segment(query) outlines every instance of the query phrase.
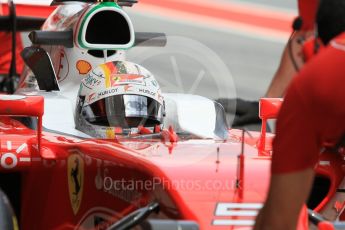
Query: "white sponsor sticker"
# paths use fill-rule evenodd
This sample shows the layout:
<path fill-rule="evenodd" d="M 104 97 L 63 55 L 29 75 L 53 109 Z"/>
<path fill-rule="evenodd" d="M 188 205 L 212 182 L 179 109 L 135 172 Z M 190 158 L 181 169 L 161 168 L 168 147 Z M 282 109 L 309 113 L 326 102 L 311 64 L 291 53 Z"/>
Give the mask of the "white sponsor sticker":
<path fill-rule="evenodd" d="M 221 226 L 253 226 L 255 222 L 255 218 L 257 215 L 259 210 L 263 207 L 263 203 L 218 203 L 216 207 L 215 215 L 216 217 L 217 218 L 212 221 L 212 225 Z M 221 219 L 224 217 L 238 218 L 241 217 L 241 219 Z M 218 217 L 222 217 L 220 218 L 218 220 Z"/>

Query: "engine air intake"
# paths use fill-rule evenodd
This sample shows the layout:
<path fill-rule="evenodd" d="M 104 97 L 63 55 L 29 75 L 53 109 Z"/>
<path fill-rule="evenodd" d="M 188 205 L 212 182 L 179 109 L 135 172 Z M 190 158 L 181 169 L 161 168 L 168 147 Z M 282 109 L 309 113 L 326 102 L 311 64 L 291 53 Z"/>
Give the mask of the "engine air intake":
<path fill-rule="evenodd" d="M 115 11 L 100 11 L 93 16 L 90 20 L 87 26 L 85 38 L 86 38 L 87 43 L 92 44 L 102 44 L 113 45 L 117 44 L 124 45 L 131 42 L 131 36 L 129 26 L 127 20 L 123 16 L 123 15 Z"/>

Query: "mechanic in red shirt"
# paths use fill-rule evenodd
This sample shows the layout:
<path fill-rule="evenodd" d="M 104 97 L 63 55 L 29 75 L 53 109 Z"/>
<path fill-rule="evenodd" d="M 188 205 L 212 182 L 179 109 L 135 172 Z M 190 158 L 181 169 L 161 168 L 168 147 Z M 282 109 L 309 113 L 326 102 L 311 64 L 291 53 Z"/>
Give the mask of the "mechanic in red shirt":
<path fill-rule="evenodd" d="M 329 45 L 305 65 L 294 79 L 288 90 L 278 118 L 276 136 L 273 145 L 272 168 L 271 182 L 267 199 L 265 204 L 257 219 L 255 229 L 295 229 L 299 213 L 303 204 L 307 199 L 312 186 L 314 175 L 313 169 L 318 161 L 319 153 L 323 143 L 338 143 L 345 133 L 345 92 L 344 88 L 345 72 L 345 0 L 321 0 L 317 18 L 319 36 L 323 43 Z"/>
<path fill-rule="evenodd" d="M 282 55 L 280 64 L 277 70 L 265 95 L 265 97 L 283 97 L 288 86 L 298 69 L 302 67 L 304 63 L 302 51 L 303 42 L 314 35 L 314 23 L 318 4 L 318 0 L 298 0 L 298 6 L 300 22 L 294 24 L 294 31 L 285 48 Z M 234 111 L 234 99 L 218 99 L 228 113 L 237 113 L 233 125 L 236 126 L 240 126 L 253 123 L 260 123 L 261 121 L 258 115 L 259 108 L 258 101 L 250 101 L 239 99 L 236 100 L 236 111 Z"/>
<path fill-rule="evenodd" d="M 0 75 L 7 75 L 9 72 L 9 70 L 11 62 L 12 50 L 12 45 L 11 47 L 12 42 L 11 33 L 7 32 L 0 32 L 0 44 L 1 42 L 0 49 Z M 22 41 L 19 33 L 18 32 L 16 39 L 17 48 L 16 51 L 17 73 L 21 73 L 24 64 L 20 54 L 23 48 Z"/>
<path fill-rule="evenodd" d="M 10 68 L 12 59 L 12 35 L 10 32 L 6 31 L 0 31 L 0 91 L 3 89 L 4 85 L 2 84 L 9 73 Z M 17 33 L 16 36 L 16 71 L 17 73 L 21 73 L 22 69 L 23 69 L 24 63 L 19 53 L 23 50 L 23 46 L 21 37 L 19 33 Z M 3 15 L 2 9 L 2 5 L 0 3 L 0 16 Z"/>
<path fill-rule="evenodd" d="M 6 90 L 8 84 L 6 80 L 9 79 L 8 76 L 10 69 L 12 58 L 12 35 L 10 32 L 4 31 L 0 31 L 0 94 L 3 90 L 7 91 Z M 21 73 L 22 69 L 23 69 L 24 63 L 20 55 L 21 50 L 22 51 L 23 47 L 21 38 L 19 33 L 17 33 L 16 36 L 16 73 Z M 2 9 L 1 3 L 0 6 L 0 16 L 3 14 Z"/>

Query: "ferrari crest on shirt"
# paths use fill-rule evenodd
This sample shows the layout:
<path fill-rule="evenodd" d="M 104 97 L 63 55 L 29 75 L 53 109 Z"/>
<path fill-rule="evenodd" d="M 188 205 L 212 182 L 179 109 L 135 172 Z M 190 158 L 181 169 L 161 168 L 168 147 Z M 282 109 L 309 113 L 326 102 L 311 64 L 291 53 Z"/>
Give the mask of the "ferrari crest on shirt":
<path fill-rule="evenodd" d="M 84 75 L 88 73 L 89 73 L 89 72 L 92 68 L 91 64 L 88 62 L 84 60 L 81 60 L 77 61 L 76 65 L 77 71 L 78 69 L 79 74 Z"/>
<path fill-rule="evenodd" d="M 82 199 L 84 182 L 84 163 L 83 159 L 79 154 L 75 153 L 73 153 L 68 157 L 67 168 L 68 185 L 70 202 L 71 202 L 71 206 L 74 214 L 75 216 L 78 212 L 81 204 Z"/>

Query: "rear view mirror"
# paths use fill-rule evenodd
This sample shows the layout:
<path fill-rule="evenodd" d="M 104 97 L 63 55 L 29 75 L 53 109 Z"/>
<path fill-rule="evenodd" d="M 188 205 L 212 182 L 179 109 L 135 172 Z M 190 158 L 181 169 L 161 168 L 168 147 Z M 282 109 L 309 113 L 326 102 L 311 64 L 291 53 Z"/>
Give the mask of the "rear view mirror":
<path fill-rule="evenodd" d="M 41 96 L 34 96 L 12 95 L 0 95 L 0 116 L 16 116 L 33 117 L 37 117 L 38 121 L 37 126 L 37 141 L 38 149 L 40 154 L 42 153 L 41 149 L 42 129 L 42 117 L 44 113 L 44 98 Z"/>
<path fill-rule="evenodd" d="M 259 102 L 259 116 L 262 120 L 273 119 L 277 118 L 280 108 L 282 104 L 283 100 L 282 98 L 261 98 Z"/>
<path fill-rule="evenodd" d="M 258 149 L 260 157 L 261 156 L 265 156 L 270 154 L 268 150 L 266 148 L 266 132 L 267 120 L 270 119 L 276 119 L 278 115 L 281 106 L 283 102 L 283 98 L 261 98 L 259 102 L 259 116 L 262 120 L 261 133 L 260 140 L 258 144 Z"/>

